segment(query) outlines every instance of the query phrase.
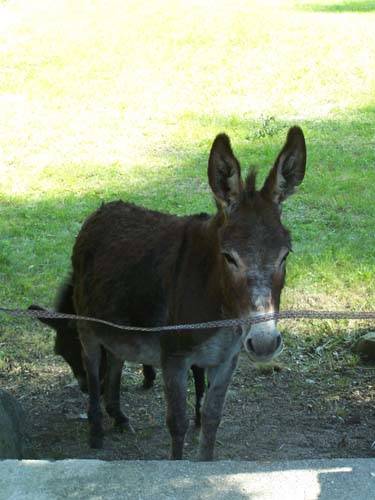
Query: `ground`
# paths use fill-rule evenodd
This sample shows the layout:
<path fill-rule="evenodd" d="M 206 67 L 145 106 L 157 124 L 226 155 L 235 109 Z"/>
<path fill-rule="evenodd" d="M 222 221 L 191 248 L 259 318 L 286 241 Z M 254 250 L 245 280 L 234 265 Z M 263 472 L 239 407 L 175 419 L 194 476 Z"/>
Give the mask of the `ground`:
<path fill-rule="evenodd" d="M 277 364 L 271 369 L 252 366 L 245 353 L 241 355 L 238 367 L 229 390 L 222 421 L 217 438 L 216 459 L 268 460 L 346 457 L 375 457 L 375 450 L 370 447 L 375 440 L 375 366 L 360 363 L 355 366 L 345 366 L 342 362 L 340 348 L 329 354 L 330 362 L 321 354 L 324 344 L 303 345 L 302 349 L 295 348 L 296 337 L 286 335 L 286 342 L 293 347 L 285 350 Z M 130 459 L 167 459 L 169 451 L 169 437 L 164 421 L 164 399 L 159 371 L 154 388 L 147 390 L 142 389 L 142 374 L 138 365 L 128 365 L 124 368 L 122 384 L 122 407 L 131 419 L 135 434 L 114 430 L 109 418 L 105 417 L 105 441 L 103 450 L 91 450 L 87 443 L 86 396 L 81 393 L 65 363 L 58 357 L 51 355 L 39 360 L 39 365 L 1 374 L 2 385 L 19 399 L 26 411 L 32 446 L 30 457 L 39 459 L 94 458 L 107 460 Z M 199 433 L 191 420 L 185 447 L 185 458 L 194 459 L 197 455 Z M 194 390 L 190 382 L 188 411 L 193 418 Z"/>

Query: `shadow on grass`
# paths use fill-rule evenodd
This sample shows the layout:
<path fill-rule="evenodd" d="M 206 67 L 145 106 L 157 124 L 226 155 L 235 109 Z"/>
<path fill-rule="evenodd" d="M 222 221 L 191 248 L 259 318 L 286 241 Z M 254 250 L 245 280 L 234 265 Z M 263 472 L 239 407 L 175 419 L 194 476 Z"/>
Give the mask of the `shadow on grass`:
<path fill-rule="evenodd" d="M 368 1 L 346 1 L 338 3 L 326 4 L 319 4 L 321 3 L 313 4 L 314 3 L 300 7 L 304 10 L 319 12 L 338 13 L 367 13 L 375 11 L 375 1 L 370 0 Z"/>
<path fill-rule="evenodd" d="M 187 130 L 192 128 L 200 132 L 201 140 L 199 144 L 190 144 L 181 131 L 178 137 L 170 137 L 164 150 L 159 153 L 163 163 L 161 167 L 143 166 L 132 175 L 137 177 L 130 182 L 125 171 L 114 166 L 93 176 L 88 165 L 74 167 L 82 181 L 79 193 L 70 192 L 34 199 L 19 199 L 3 196 L 1 203 L 0 277 L 6 285 L 1 294 L 1 302 L 5 305 L 26 305 L 30 302 L 51 304 L 51 293 L 69 269 L 71 248 L 83 220 L 104 201 L 122 199 L 154 209 L 183 215 L 198 212 L 213 212 L 214 208 L 207 180 L 206 165 L 211 142 L 217 133 L 225 131 L 231 136 L 234 150 L 241 162 L 244 174 L 250 164 L 259 166 L 259 187 L 282 146 L 288 129 L 294 122 L 279 121 L 271 116 L 257 121 L 244 118 L 197 115 L 191 114 L 181 120 Z M 285 203 L 284 218 L 294 237 L 296 254 L 299 261 L 292 285 L 305 280 L 312 273 L 319 282 L 319 266 L 323 266 L 329 271 L 327 276 L 339 280 L 351 273 L 353 280 L 369 281 L 375 265 L 373 251 L 375 210 L 372 187 L 375 183 L 375 151 L 373 133 L 375 107 L 370 106 L 336 119 L 299 122 L 305 132 L 308 154 L 308 164 L 306 177 L 297 194 Z"/>

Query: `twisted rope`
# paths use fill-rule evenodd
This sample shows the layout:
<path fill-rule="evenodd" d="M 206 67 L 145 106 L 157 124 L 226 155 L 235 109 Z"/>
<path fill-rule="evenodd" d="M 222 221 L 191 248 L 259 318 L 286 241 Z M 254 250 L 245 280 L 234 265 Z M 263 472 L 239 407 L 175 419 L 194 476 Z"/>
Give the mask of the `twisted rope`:
<path fill-rule="evenodd" d="M 238 318 L 234 319 L 227 319 L 196 323 L 171 325 L 151 327 L 145 327 L 126 325 L 122 325 L 98 318 L 63 313 L 47 310 L 33 310 L 15 309 L 0 307 L 0 313 L 6 314 L 15 317 L 22 317 L 77 320 L 98 323 L 128 332 L 161 334 L 165 332 L 188 333 L 195 330 L 210 329 L 226 327 L 234 328 L 240 326 L 248 326 L 272 320 L 328 319 L 333 320 L 342 320 L 346 319 L 355 320 L 375 320 L 375 311 L 325 311 L 303 310 L 286 310 L 282 312 L 275 312 L 262 314 L 252 318 L 242 319 Z"/>

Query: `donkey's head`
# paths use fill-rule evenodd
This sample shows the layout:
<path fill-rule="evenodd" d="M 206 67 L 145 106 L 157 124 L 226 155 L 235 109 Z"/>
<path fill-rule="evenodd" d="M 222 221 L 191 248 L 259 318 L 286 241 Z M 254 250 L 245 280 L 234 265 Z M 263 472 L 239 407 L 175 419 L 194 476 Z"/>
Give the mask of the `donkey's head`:
<path fill-rule="evenodd" d="M 294 188 L 302 182 L 305 173 L 306 155 L 305 141 L 301 128 L 294 127 L 289 130 L 285 144 L 278 156 L 262 188 L 256 191 L 256 173 L 250 172 L 244 183 L 241 177 L 240 165 L 232 151 L 229 139 L 224 133 L 216 137 L 210 153 L 208 171 L 209 182 L 218 206 L 217 222 L 220 253 L 220 269 L 225 297 L 224 304 L 226 316 L 239 315 L 243 318 L 254 318 L 262 314 L 279 311 L 280 295 L 284 284 L 286 260 L 291 248 L 291 239 L 289 233 L 280 220 L 282 202 L 294 192 Z M 246 350 L 254 361 L 268 361 L 282 351 L 282 339 L 274 320 L 265 322 L 254 324 L 248 329 L 243 329 L 242 340 Z"/>
<path fill-rule="evenodd" d="M 39 320 L 53 329 L 56 333 L 54 350 L 56 354 L 60 355 L 69 365 L 82 391 L 87 393 L 87 377 L 82 358 L 82 347 L 78 336 L 78 332 L 73 321 L 62 319 L 46 318 L 40 317 Z M 45 308 L 33 304 L 27 309 L 32 310 L 47 312 Z M 67 312 L 74 315 L 74 310 L 68 310 Z"/>

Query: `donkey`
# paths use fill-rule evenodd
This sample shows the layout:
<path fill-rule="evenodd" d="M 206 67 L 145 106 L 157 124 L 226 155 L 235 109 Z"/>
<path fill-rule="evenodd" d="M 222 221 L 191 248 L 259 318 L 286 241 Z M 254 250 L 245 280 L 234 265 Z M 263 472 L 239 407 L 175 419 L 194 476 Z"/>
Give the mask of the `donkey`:
<path fill-rule="evenodd" d="M 40 317 L 39 320 L 53 329 L 56 333 L 54 349 L 55 354 L 62 356 L 64 360 L 68 363 L 77 381 L 82 392 L 87 393 L 88 391 L 86 370 L 83 362 L 82 353 L 82 348 L 77 329 L 76 321 L 60 318 L 46 318 Z M 73 287 L 69 278 L 61 287 L 57 295 L 55 303 L 55 308 L 57 312 L 69 314 L 76 314 L 73 302 Z M 205 379 L 204 370 L 196 366 L 191 366 L 194 380 L 196 397 L 195 408 L 195 424 L 199 428 L 201 420 L 200 411 L 205 388 Z M 143 365 L 143 388 L 148 389 L 153 386 L 156 375 L 155 369 L 149 365 Z M 104 381 L 107 363 L 106 358 L 106 353 L 103 348 L 99 372 L 100 384 L 102 393 L 104 389 Z M 32 304 L 29 309 L 38 311 L 47 311 L 39 305 Z"/>
<path fill-rule="evenodd" d="M 281 204 L 303 180 L 305 174 L 306 150 L 303 132 L 299 127 L 292 127 L 261 190 L 256 190 L 256 175 L 252 170 L 243 182 L 240 165 L 234 154 L 227 134 L 219 134 L 213 142 L 208 162 L 208 181 L 216 201 L 217 211 L 211 216 L 204 214 L 179 217 L 150 210 L 120 201 L 104 204 L 85 221 L 76 239 L 72 255 L 72 280 L 74 303 L 77 314 L 96 317 L 125 325 L 162 327 L 166 325 L 194 323 L 227 318 L 254 318 L 261 314 L 279 310 L 280 296 L 284 284 L 286 260 L 291 248 L 291 236 L 281 222 Z M 217 429 L 220 422 L 225 397 L 242 345 L 252 361 L 268 362 L 282 351 L 282 339 L 274 319 L 240 328 L 216 328 L 177 332 L 162 332 L 158 335 L 119 330 L 99 324 L 79 321 L 78 328 L 88 380 L 89 399 L 88 410 L 90 447 L 101 448 L 103 443 L 99 372 L 102 348 L 106 351 L 107 364 L 104 392 L 105 408 L 118 424 L 128 426 L 128 418 L 120 409 L 119 392 L 121 372 L 124 360 L 128 360 L 161 367 L 166 401 L 166 421 L 171 437 L 171 459 L 181 459 L 188 422 L 186 414 L 187 373 L 190 366 L 196 365 L 207 370 L 208 386 L 203 404 L 199 451 L 199 460 L 212 460 Z"/>

